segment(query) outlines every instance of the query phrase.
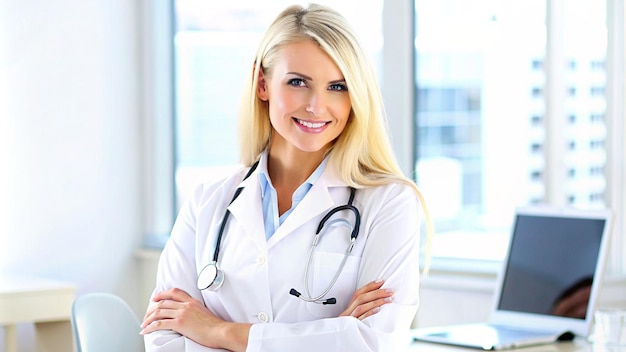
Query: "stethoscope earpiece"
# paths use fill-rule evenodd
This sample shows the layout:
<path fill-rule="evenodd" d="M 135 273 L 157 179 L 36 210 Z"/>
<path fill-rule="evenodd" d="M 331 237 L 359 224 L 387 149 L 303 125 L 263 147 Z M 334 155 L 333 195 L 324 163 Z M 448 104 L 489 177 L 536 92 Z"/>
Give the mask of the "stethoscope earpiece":
<path fill-rule="evenodd" d="M 316 299 L 312 298 L 302 297 L 301 293 L 293 288 L 292 288 L 289 293 L 294 296 L 300 298 L 306 302 L 308 302 L 317 303 L 325 305 L 332 304 L 336 304 L 336 298 L 320 299 Z"/>

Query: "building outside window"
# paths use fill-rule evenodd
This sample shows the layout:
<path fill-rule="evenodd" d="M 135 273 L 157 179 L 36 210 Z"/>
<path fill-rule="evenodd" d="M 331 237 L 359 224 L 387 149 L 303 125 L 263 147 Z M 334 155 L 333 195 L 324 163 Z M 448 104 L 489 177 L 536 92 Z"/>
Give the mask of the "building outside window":
<path fill-rule="evenodd" d="M 606 50 L 606 6 L 601 2 L 588 0 L 566 1 L 564 12 L 551 14 L 559 19 L 547 18 L 548 0 L 513 1 L 415 0 L 416 17 L 415 26 L 417 109 L 415 122 L 417 127 L 416 154 L 417 180 L 427 195 L 438 231 L 435 248 L 438 258 L 502 260 L 515 207 L 530 205 L 552 205 L 597 208 L 605 207 L 606 179 L 602 170 L 606 163 L 606 126 L 602 120 L 577 119 L 576 116 L 600 116 L 605 113 L 606 97 L 603 93 L 606 80 L 604 65 Z M 549 40 L 549 20 L 557 20 L 564 34 L 560 55 L 563 86 L 555 88 L 570 92 L 556 103 L 562 105 L 561 115 L 547 110 L 546 99 L 556 99 L 547 85 L 546 68 Z M 548 145 L 562 145 L 561 163 L 552 172 L 562 173 L 563 184 L 556 184 L 547 178 Z M 553 197 L 548 188 L 560 188 L 561 198 Z M 595 173 L 577 172 L 594 167 Z M 550 133 L 553 128 L 563 129 L 560 133 Z"/>

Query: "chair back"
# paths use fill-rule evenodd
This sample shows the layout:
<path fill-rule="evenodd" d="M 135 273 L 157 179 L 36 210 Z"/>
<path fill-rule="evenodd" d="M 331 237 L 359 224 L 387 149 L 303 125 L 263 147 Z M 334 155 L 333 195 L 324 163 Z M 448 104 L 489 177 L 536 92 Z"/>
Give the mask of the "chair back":
<path fill-rule="evenodd" d="M 71 319 L 77 352 L 136 352 L 145 351 L 143 338 L 140 334 L 140 322 L 130 306 L 122 299 L 114 294 L 106 293 L 90 293 L 78 296 L 72 304 Z"/>

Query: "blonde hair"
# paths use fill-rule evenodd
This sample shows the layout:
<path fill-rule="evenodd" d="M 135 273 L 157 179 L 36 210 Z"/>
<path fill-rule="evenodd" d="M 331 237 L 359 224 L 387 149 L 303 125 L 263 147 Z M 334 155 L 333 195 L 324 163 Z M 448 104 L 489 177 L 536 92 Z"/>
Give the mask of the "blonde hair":
<path fill-rule="evenodd" d="M 357 189 L 398 182 L 406 184 L 413 188 L 422 206 L 426 220 L 427 234 L 427 253 L 431 245 L 433 230 L 432 222 L 423 196 L 415 183 L 404 175 L 393 153 L 388 134 L 386 116 L 377 79 L 372 65 L 354 33 L 343 16 L 327 7 L 311 3 L 306 9 L 298 5 L 290 6 L 280 13 L 267 30 L 258 48 L 255 59 L 253 72 L 246 83 L 241 106 L 239 120 L 240 156 L 242 164 L 249 166 L 253 164 L 269 144 L 272 131 L 269 116 L 268 103 L 257 97 L 257 90 L 259 73 L 262 69 L 265 76 L 270 77 L 280 49 L 287 44 L 307 40 L 315 42 L 336 64 L 343 74 L 347 85 L 352 108 L 347 124 L 328 152 L 329 166 L 335 168 L 344 182 Z M 430 259 L 427 254 L 426 269 Z"/>

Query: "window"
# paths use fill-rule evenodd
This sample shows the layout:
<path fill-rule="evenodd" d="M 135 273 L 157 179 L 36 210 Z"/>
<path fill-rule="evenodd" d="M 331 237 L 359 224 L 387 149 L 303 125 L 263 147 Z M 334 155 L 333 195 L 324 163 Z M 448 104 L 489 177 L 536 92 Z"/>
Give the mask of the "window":
<path fill-rule="evenodd" d="M 595 96 L 602 97 L 606 96 L 605 92 L 603 87 L 591 87 L 590 90 L 590 95 Z"/>
<path fill-rule="evenodd" d="M 605 68 L 604 61 L 599 61 L 593 60 L 591 63 L 591 68 L 594 70 L 605 70 Z"/>
<path fill-rule="evenodd" d="M 532 126 L 539 126 L 543 123 L 543 119 L 542 116 L 537 115 L 533 115 L 531 118 L 531 122 Z"/>
<path fill-rule="evenodd" d="M 603 114 L 592 113 L 591 115 L 590 113 L 590 119 L 592 123 L 595 122 L 601 123 L 604 119 L 604 118 Z"/>
<path fill-rule="evenodd" d="M 570 114 L 569 117 L 569 122 L 573 124 L 577 123 L 576 122 L 576 118 L 577 119 L 575 114 Z"/>
<path fill-rule="evenodd" d="M 568 149 L 572 151 L 576 149 L 576 142 L 574 141 L 569 141 Z"/>
<path fill-rule="evenodd" d="M 509 0 L 505 1 L 415 0 L 415 35 L 416 134 L 416 180 L 428 197 L 438 233 L 434 245 L 435 259 L 492 260 L 502 259 L 515 207 L 532 204 L 545 204 L 591 208 L 622 205 L 611 202 L 607 183 L 611 176 L 605 173 L 608 153 L 623 155 L 615 140 L 607 150 L 607 125 L 604 118 L 620 120 L 620 116 L 607 114 L 607 76 L 620 77 L 623 86 L 623 75 L 607 73 L 607 8 L 604 2 L 593 0 Z M 475 109 L 453 102 L 442 93 L 474 91 Z M 593 169 L 593 174 L 575 171 Z M 591 119 L 580 119 L 576 116 L 591 116 Z M 463 243 L 463 251 L 458 250 L 459 243 Z"/>
<path fill-rule="evenodd" d="M 433 250 L 435 267 L 456 262 L 455 270 L 480 270 L 480 263 L 497 263 L 503 255 L 515 205 L 546 204 L 583 207 L 611 206 L 617 214 L 623 214 L 626 200 L 624 147 L 624 9 L 622 0 L 514 0 L 466 2 L 462 0 L 356 1 L 328 2 L 346 15 L 356 28 L 377 65 L 390 122 L 394 147 L 405 173 L 415 176 L 433 211 L 437 233 Z M 237 165 L 235 122 L 240 87 L 249 56 L 261 33 L 286 2 L 173 0 L 171 4 L 151 2 L 151 16 L 145 24 L 153 40 L 147 43 L 146 84 L 149 88 L 147 96 L 147 207 L 146 234 L 168 234 L 179 205 L 198 181 L 217 177 Z M 611 265 L 612 270 L 626 272 L 624 222 L 616 216 Z M 176 19 L 175 29 L 170 27 L 172 17 Z"/>

